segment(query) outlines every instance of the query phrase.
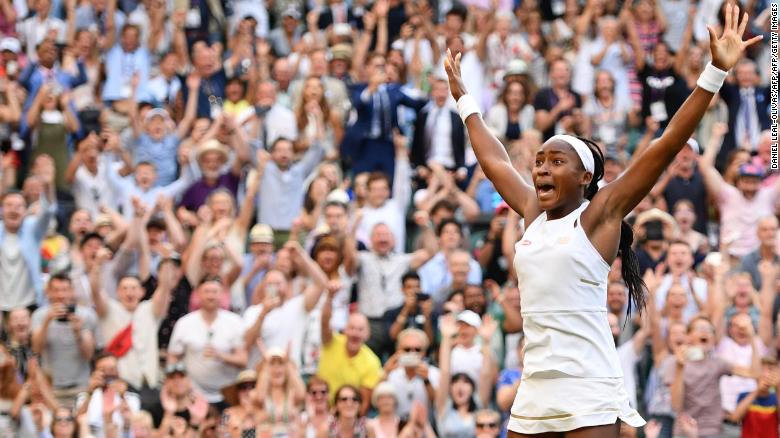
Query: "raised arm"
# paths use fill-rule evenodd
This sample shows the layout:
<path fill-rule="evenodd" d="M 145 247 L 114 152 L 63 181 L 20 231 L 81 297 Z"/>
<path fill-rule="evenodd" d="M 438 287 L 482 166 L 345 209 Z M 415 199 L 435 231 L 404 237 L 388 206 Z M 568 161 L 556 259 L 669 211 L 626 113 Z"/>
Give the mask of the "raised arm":
<path fill-rule="evenodd" d="M 449 314 L 442 317 L 440 321 L 441 342 L 439 350 L 439 362 L 440 376 L 435 403 L 436 413 L 437 418 L 443 414 L 448 400 L 451 377 L 451 353 L 453 346 L 454 338 L 457 333 L 457 326 L 453 315 Z"/>
<path fill-rule="evenodd" d="M 618 179 L 619 184 L 609 184 L 597 193 L 592 203 L 594 209 L 603 216 L 595 220 L 601 222 L 624 218 L 649 192 L 662 173 L 668 166 L 690 138 L 708 107 L 714 93 L 697 86 L 671 120 L 661 137 L 654 141 Z M 709 73 L 715 77 L 731 69 L 742 56 L 747 47 L 760 40 L 761 35 L 746 41 L 741 41 L 748 21 L 747 13 L 740 22 L 737 9 L 728 4 L 726 8 L 726 20 L 725 29 L 720 38 L 716 37 L 714 30 L 710 27 L 710 47 L 712 55 L 712 64 L 719 73 L 708 67 L 702 77 Z M 717 89 L 718 85 L 708 85 L 712 89 Z M 584 214 L 583 223 L 590 220 Z"/>
<path fill-rule="evenodd" d="M 489 129 L 477 111 L 467 116 L 465 123 L 473 148 L 482 169 L 487 177 L 491 180 L 503 199 L 517 212 L 528 221 L 532 220 L 540 213 L 534 188 L 525 182 L 514 168 L 504 147 Z M 460 65 L 461 53 L 454 58 L 449 50 L 445 59 L 445 70 L 448 76 L 451 92 L 454 99 L 461 103 L 458 108 L 465 108 L 467 103 L 477 106 L 473 98 L 468 97 L 461 99 L 467 93 L 461 77 Z"/>
<path fill-rule="evenodd" d="M 776 285 L 778 270 L 777 266 L 773 262 L 766 260 L 760 261 L 758 267 L 761 275 L 762 285 L 760 293 L 760 318 L 758 330 L 759 336 L 766 347 L 772 346 L 773 333 L 772 310 L 776 295 Z"/>
<path fill-rule="evenodd" d="M 710 140 L 698 162 L 699 166 L 708 194 L 714 199 L 718 199 L 721 190 L 728 184 L 715 167 L 716 158 L 720 150 L 724 136 L 728 130 L 728 126 L 725 123 L 719 122 L 713 125 L 713 131 Z"/>
<path fill-rule="evenodd" d="M 186 80 L 186 85 L 188 88 L 188 97 L 186 103 L 184 116 L 177 126 L 176 131 L 179 138 L 185 138 L 189 132 L 192 124 L 196 117 L 198 102 L 198 88 L 200 85 L 201 78 L 195 74 L 190 74 Z"/>

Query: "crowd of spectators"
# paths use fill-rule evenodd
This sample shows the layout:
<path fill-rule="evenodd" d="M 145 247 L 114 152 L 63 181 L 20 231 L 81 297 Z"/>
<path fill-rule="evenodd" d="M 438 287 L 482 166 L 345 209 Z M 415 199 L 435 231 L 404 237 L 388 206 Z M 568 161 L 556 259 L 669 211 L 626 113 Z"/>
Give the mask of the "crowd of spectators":
<path fill-rule="evenodd" d="M 502 200 L 481 170 L 449 92 L 441 54 L 461 52 L 463 79 L 520 174 L 529 179 L 536 149 L 553 134 L 568 133 L 595 139 L 606 155 L 604 183 L 620 183 L 620 174 L 664 128 L 694 86 L 709 57 L 707 26 L 722 27 L 722 0 L 336 0 L 0 0 L 0 312 L 0 437 L 318 437 L 486 438 L 504 436 L 510 406 L 521 385 L 523 349 L 521 295 L 513 268 L 514 248 L 526 224 Z M 780 179 L 771 164 L 768 36 L 742 59 L 713 100 L 697 132 L 644 201 L 631 214 L 639 260 L 650 299 L 643 314 L 627 314 L 627 294 L 617 259 L 610 274 L 605 305 L 632 405 L 650 421 L 642 431 L 623 427 L 625 437 L 778 437 L 778 328 Z M 739 6 L 751 15 L 747 33 L 769 35 L 770 9 L 768 0 L 744 0 Z"/>

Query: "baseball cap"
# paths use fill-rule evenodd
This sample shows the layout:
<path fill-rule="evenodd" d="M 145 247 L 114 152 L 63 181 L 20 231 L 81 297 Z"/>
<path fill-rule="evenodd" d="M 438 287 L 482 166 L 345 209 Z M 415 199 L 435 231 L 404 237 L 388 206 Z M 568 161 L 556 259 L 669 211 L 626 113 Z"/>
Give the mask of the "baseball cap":
<path fill-rule="evenodd" d="M 11 37 L 7 37 L 0 40 L 0 51 L 10 51 L 14 53 L 19 53 L 21 50 L 21 45 L 18 39 Z"/>
<path fill-rule="evenodd" d="M 458 322 L 462 322 L 471 326 L 477 329 L 481 327 L 482 322 L 480 317 L 474 312 L 470 310 L 464 310 L 458 315 L 457 320 Z"/>
<path fill-rule="evenodd" d="M 504 74 L 504 77 L 515 75 L 522 75 L 528 73 L 528 67 L 525 61 L 518 59 L 514 59 L 508 62 L 507 67 Z"/>
<path fill-rule="evenodd" d="M 693 138 L 689 138 L 685 145 L 687 145 L 692 149 L 694 153 L 698 154 L 702 153 L 698 142 Z"/>
<path fill-rule="evenodd" d="M 275 357 L 282 358 L 282 359 L 286 356 L 285 351 L 278 347 L 271 347 L 266 350 L 264 357 L 267 361 Z"/>
<path fill-rule="evenodd" d="M 269 225 L 263 224 L 257 224 L 252 227 L 250 231 L 249 236 L 250 243 L 273 243 L 274 235 L 273 231 Z"/>
<path fill-rule="evenodd" d="M 295 19 L 298 20 L 302 17 L 298 9 L 294 6 L 289 6 L 283 11 L 282 16 L 283 17 L 290 17 Z"/>
<path fill-rule="evenodd" d="M 153 108 L 147 112 L 144 118 L 145 122 L 149 122 L 152 118 L 157 116 L 161 117 L 165 120 L 171 119 L 168 113 L 165 109 L 161 108 Z"/>
<path fill-rule="evenodd" d="M 739 166 L 739 177 L 752 177 L 763 178 L 765 174 L 764 169 L 756 164 L 747 163 Z"/>
<path fill-rule="evenodd" d="M 178 362 L 176 363 L 167 365 L 165 369 L 165 375 L 168 376 L 175 373 L 180 373 L 186 375 L 187 373 L 185 364 L 182 362 Z"/>

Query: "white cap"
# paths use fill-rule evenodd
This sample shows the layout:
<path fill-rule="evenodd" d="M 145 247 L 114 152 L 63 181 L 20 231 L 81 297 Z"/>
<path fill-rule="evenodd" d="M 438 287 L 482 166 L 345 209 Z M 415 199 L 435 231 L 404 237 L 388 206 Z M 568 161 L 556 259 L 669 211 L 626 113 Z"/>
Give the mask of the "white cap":
<path fill-rule="evenodd" d="M 457 320 L 458 322 L 462 322 L 471 326 L 477 329 L 481 327 L 482 322 L 480 317 L 474 312 L 470 310 L 464 310 L 458 315 Z"/>
<path fill-rule="evenodd" d="M 18 54 L 21 50 L 21 45 L 18 39 L 10 37 L 0 39 L 0 51 L 10 51 Z"/>
<path fill-rule="evenodd" d="M 699 154 L 700 154 L 700 147 L 698 141 L 693 138 L 689 138 L 685 145 L 687 145 L 692 149 L 694 153 Z"/>

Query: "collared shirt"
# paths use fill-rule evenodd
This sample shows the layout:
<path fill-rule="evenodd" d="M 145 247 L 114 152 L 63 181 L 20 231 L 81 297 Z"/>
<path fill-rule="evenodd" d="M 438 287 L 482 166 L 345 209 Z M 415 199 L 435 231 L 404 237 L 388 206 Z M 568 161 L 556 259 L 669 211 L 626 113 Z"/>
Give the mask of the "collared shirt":
<path fill-rule="evenodd" d="M 301 160 L 291 166 L 286 170 L 280 169 L 275 162 L 271 161 L 267 163 L 263 174 L 259 196 L 258 207 L 258 223 L 268 224 L 275 230 L 289 230 L 293 220 L 299 216 L 303 203 L 306 189 L 304 182 L 319 162 L 323 154 L 322 148 L 316 143 L 311 145 Z"/>
<path fill-rule="evenodd" d="M 386 224 L 392 231 L 395 241 L 395 252 L 400 253 L 404 252 L 406 237 L 406 208 L 409 202 L 411 191 L 411 169 L 408 159 L 396 159 L 392 197 L 379 207 L 375 208 L 367 205 L 363 207 L 363 215 L 356 233 L 357 240 L 370 247 L 370 237 L 373 227 L 380 223 Z"/>
<path fill-rule="evenodd" d="M 450 108 L 446 104 L 440 108 L 434 104 L 430 106 L 428 113 L 429 115 L 426 121 L 426 139 L 430 144 L 428 160 L 438 163 L 447 168 L 453 168 L 455 165 L 452 142 L 452 123 L 450 115 Z"/>
<path fill-rule="evenodd" d="M 434 300 L 437 304 L 441 304 L 446 300 L 452 281 L 452 276 L 449 270 L 445 253 L 441 251 L 418 269 L 422 291 L 432 296 Z M 478 262 L 471 257 L 469 263 L 468 284 L 482 284 L 482 270 Z"/>
<path fill-rule="evenodd" d="M 393 253 L 386 256 L 380 256 L 370 251 L 360 251 L 358 255 L 359 264 L 358 279 L 358 311 L 369 318 L 381 318 L 387 310 L 402 306 L 404 300 L 401 277 L 409 270 L 412 254 L 406 253 L 401 254 Z"/>
<path fill-rule="evenodd" d="M 149 69 L 151 62 L 148 52 L 145 47 L 140 47 L 132 52 L 125 52 L 118 43 L 106 54 L 106 59 L 104 64 L 106 69 L 106 81 L 101 98 L 105 101 L 109 101 L 120 100 L 129 98 L 131 90 L 131 81 L 134 74 L 138 74 L 140 84 L 147 83 L 149 78 Z"/>

